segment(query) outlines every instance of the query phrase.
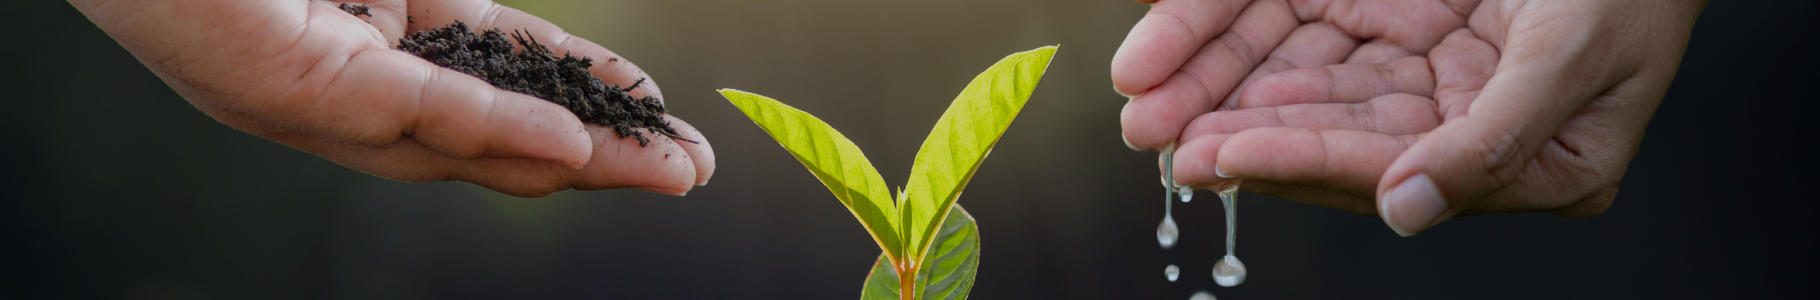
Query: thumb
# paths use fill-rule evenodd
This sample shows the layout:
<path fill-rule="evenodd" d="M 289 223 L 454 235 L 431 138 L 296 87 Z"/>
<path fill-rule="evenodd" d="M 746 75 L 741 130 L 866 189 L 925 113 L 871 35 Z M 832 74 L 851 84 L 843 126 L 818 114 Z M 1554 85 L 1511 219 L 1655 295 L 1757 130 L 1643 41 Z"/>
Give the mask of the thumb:
<path fill-rule="evenodd" d="M 1398 234 L 1406 237 L 1431 227 L 1479 204 L 1482 200 L 1514 183 L 1566 121 L 1598 93 L 1599 80 L 1579 80 L 1585 77 L 1560 64 L 1545 63 L 1540 66 L 1533 64 L 1512 64 L 1492 77 L 1477 98 L 1471 103 L 1465 116 L 1455 117 L 1421 137 L 1392 163 L 1378 183 L 1377 202 L 1378 215 Z"/>

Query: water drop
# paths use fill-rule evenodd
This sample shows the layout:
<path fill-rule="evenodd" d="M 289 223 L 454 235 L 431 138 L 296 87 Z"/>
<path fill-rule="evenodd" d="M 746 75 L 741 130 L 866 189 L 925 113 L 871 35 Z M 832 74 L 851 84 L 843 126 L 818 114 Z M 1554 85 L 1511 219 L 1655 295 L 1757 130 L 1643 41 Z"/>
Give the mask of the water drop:
<path fill-rule="evenodd" d="M 1204 290 L 1198 291 L 1189 298 L 1189 300 L 1218 300 L 1212 294 Z"/>
<path fill-rule="evenodd" d="M 1179 230 L 1176 223 L 1171 216 L 1166 214 L 1166 215 L 1162 222 L 1157 229 L 1157 239 L 1162 248 L 1167 249 L 1172 247 L 1177 242 L 1179 235 Z"/>
<path fill-rule="evenodd" d="M 1178 194 L 1180 194 L 1180 198 L 1182 202 L 1186 203 L 1191 201 L 1193 197 L 1193 189 L 1187 186 L 1181 186 L 1179 190 L 1178 189 Z"/>
<path fill-rule="evenodd" d="M 1171 282 L 1175 282 L 1179 278 L 1180 272 L 1179 267 L 1173 264 L 1169 264 L 1165 269 L 1165 274 L 1167 279 Z"/>
<path fill-rule="evenodd" d="M 1234 256 L 1230 255 L 1225 255 L 1221 261 L 1217 262 L 1212 273 L 1217 284 L 1224 287 L 1230 287 L 1235 286 L 1241 283 L 1246 279 L 1247 273 L 1246 269 L 1242 263 Z"/>

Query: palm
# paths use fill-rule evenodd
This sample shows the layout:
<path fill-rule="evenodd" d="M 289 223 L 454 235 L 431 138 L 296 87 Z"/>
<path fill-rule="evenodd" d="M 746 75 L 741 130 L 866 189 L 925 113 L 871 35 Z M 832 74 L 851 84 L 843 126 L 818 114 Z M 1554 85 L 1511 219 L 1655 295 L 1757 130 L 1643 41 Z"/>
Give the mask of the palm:
<path fill-rule="evenodd" d="M 240 1 L 136 1 L 76 0 L 72 1 L 196 107 L 225 124 L 312 153 L 365 172 L 405 181 L 462 180 L 516 195 L 537 196 L 568 188 L 587 189 L 634 187 L 678 195 L 712 174 L 712 154 L 707 145 L 660 139 L 649 148 L 600 126 L 584 125 L 563 107 L 528 96 L 496 89 L 477 78 L 439 67 L 390 47 L 404 34 L 463 20 L 478 28 L 522 29 L 547 42 L 553 51 L 597 58 L 600 62 L 590 70 L 606 83 L 626 86 L 646 76 L 640 70 L 602 47 L 569 35 L 546 21 L 486 0 L 370 0 L 372 17 L 353 17 L 325 1 L 271 3 Z M 706 141 L 682 120 L 667 117 L 679 133 L 696 141 Z M 662 97 L 655 84 L 646 83 L 632 93 Z M 181 15 L 185 18 L 137 18 L 133 15 Z"/>

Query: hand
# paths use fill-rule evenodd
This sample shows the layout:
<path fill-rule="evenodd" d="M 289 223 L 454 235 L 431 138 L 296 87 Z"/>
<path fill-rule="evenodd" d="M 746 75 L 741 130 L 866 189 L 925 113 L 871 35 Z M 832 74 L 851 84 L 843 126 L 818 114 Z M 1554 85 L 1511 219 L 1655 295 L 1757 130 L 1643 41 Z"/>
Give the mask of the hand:
<path fill-rule="evenodd" d="M 678 196 L 710 178 L 714 168 L 712 150 L 699 132 L 679 119 L 665 116 L 679 134 L 700 144 L 649 135 L 651 146 L 642 148 L 632 137 L 619 138 L 610 128 L 585 123 L 559 105 L 529 96 L 497 89 L 477 78 L 441 67 L 391 47 L 401 36 L 462 20 L 477 28 L 524 29 L 549 45 L 554 52 L 595 58 L 591 72 L 608 84 L 627 86 L 647 76 L 637 67 L 600 46 L 568 34 L 546 20 L 485 0 L 367 0 L 372 16 L 354 16 L 325 1 L 161 0 L 70 0 L 79 9 L 194 106 L 224 124 L 323 157 L 356 170 L 401 181 L 460 180 L 517 196 L 538 197 L 569 188 L 588 190 L 631 187 Z M 655 83 L 647 81 L 631 92 L 636 96 L 662 97 Z"/>
<path fill-rule="evenodd" d="M 1180 138 L 1175 167 L 1177 181 L 1201 186 L 1231 178 L 1246 178 L 1245 190 L 1382 217 L 1397 233 L 1408 236 L 1456 215 L 1540 211 L 1571 217 L 1595 216 L 1609 206 L 1648 121 L 1673 76 L 1701 2 L 1539 1 L 1336 3 L 1255 3 L 1235 20 L 1225 35 L 1244 30 L 1267 32 L 1262 25 L 1242 26 L 1259 7 L 1286 6 L 1302 24 L 1278 45 L 1265 35 L 1247 36 L 1243 40 L 1272 42 L 1270 47 L 1254 47 L 1250 53 L 1270 53 L 1269 61 L 1290 61 L 1296 68 L 1274 68 L 1264 59 L 1249 60 L 1256 70 L 1240 83 L 1233 71 L 1199 78 L 1223 78 L 1238 88 L 1205 92 L 1198 100 L 1189 92 L 1166 93 L 1175 79 L 1145 89 L 1135 74 L 1155 74 L 1115 58 L 1113 79 L 1122 92 L 1149 90 L 1126 106 L 1125 133 L 1134 147 L 1155 147 Z M 1188 117 L 1137 119 L 1171 105 L 1165 102 L 1192 103 L 1209 109 Z M 1141 22 L 1119 54 L 1160 48 L 1134 42 L 1145 23 Z M 1339 28 L 1344 39 L 1303 33 L 1324 23 Z M 1310 53 L 1325 55 L 1326 63 L 1293 64 Z M 1351 41 L 1368 41 L 1353 49 Z M 1192 60 L 1179 69 L 1191 70 Z M 1279 26 L 1282 22 L 1252 22 Z"/>

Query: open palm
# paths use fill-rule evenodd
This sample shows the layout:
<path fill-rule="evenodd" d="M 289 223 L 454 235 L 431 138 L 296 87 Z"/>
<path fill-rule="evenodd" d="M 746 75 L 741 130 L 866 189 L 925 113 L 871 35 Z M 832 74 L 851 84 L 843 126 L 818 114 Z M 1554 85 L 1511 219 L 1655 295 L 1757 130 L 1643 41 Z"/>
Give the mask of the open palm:
<path fill-rule="evenodd" d="M 1245 177 L 1247 190 L 1383 218 L 1402 235 L 1412 234 L 1457 214 L 1545 211 L 1567 216 L 1592 216 L 1604 211 L 1616 194 L 1623 173 L 1677 65 L 1698 3 L 1581 1 L 1577 2 L 1479 1 L 1172 1 L 1159 2 L 1128 38 L 1114 62 L 1113 79 L 1121 93 L 1139 94 L 1124 108 L 1125 138 L 1135 148 L 1157 148 L 1179 142 L 1174 165 L 1179 183 L 1201 185 Z M 1197 37 L 1209 27 L 1217 34 L 1188 52 L 1176 45 L 1183 32 Z M 1196 15 L 1207 17 L 1200 26 L 1231 19 L 1228 26 L 1196 27 Z M 1172 71 L 1172 55 L 1184 56 Z"/>
<path fill-rule="evenodd" d="M 627 86 L 647 76 L 637 67 L 600 46 L 568 34 L 547 21 L 487 0 L 359 0 L 372 7 L 371 16 L 353 16 L 326 1 L 154 0 L 70 0 L 76 6 L 194 106 L 222 123 L 329 159 L 353 169 L 401 181 L 461 180 L 519 196 L 540 196 L 564 189 L 637 188 L 678 195 L 712 175 L 713 154 L 700 133 L 677 118 L 665 116 L 683 137 L 702 143 L 680 143 L 654 135 L 650 147 L 640 147 L 635 139 L 618 137 L 610 128 L 583 123 L 562 106 L 521 94 L 496 89 L 478 78 L 443 68 L 391 47 L 402 35 L 462 20 L 477 28 L 524 30 L 549 44 L 552 51 L 596 58 L 591 71 L 605 83 Z M 655 84 L 647 82 L 631 93 L 662 97 Z"/>

